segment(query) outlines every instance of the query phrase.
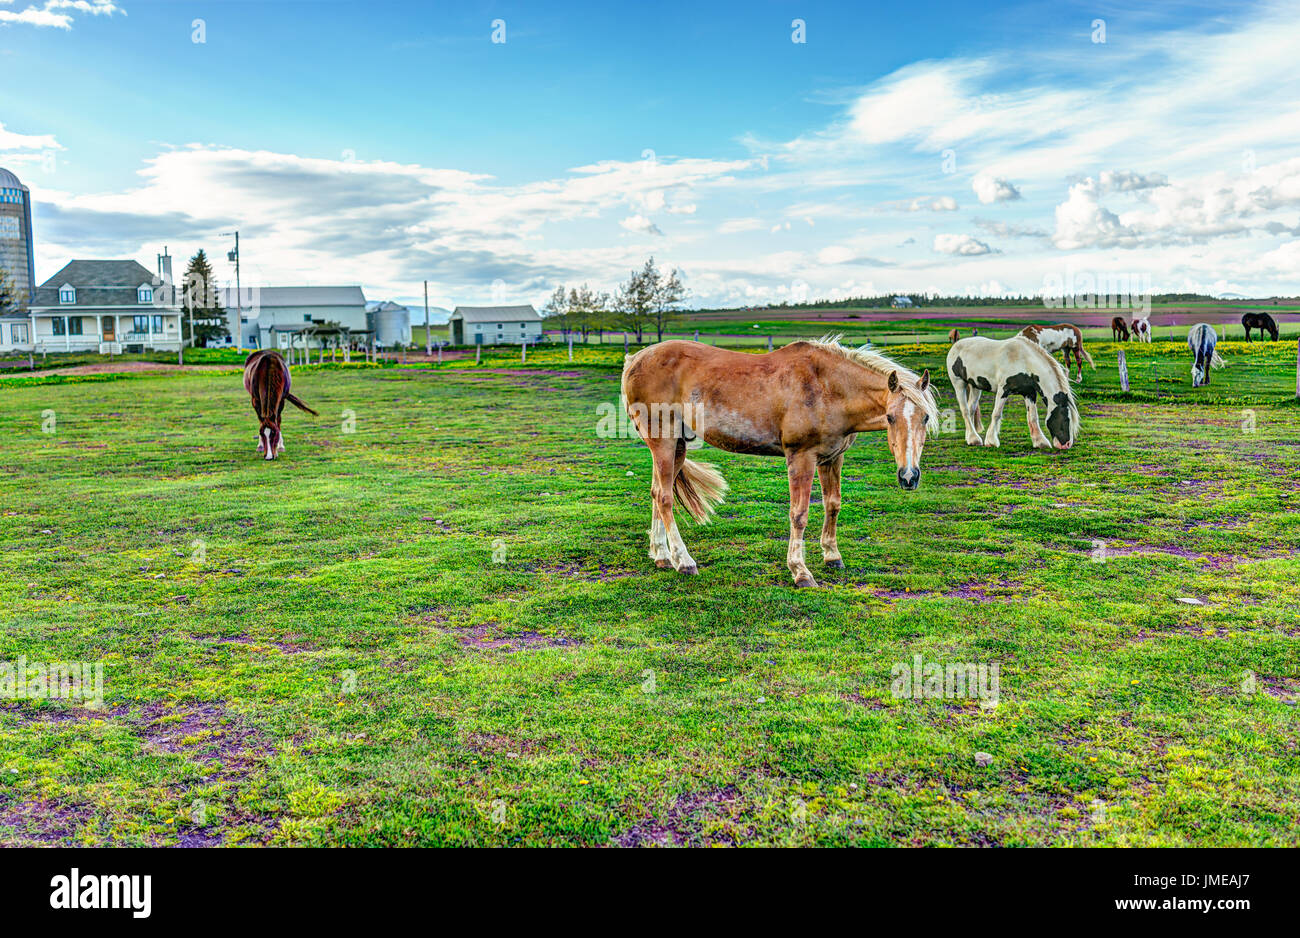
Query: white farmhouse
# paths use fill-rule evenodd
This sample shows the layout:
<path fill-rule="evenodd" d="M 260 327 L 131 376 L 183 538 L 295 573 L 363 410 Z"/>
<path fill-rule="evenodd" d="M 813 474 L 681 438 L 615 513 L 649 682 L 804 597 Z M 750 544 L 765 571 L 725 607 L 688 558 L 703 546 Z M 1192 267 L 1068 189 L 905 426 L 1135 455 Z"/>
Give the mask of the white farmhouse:
<path fill-rule="evenodd" d="M 532 305 L 515 306 L 473 307 L 457 306 L 449 318 L 450 340 L 452 345 L 487 345 L 537 343 L 543 339 L 542 318 Z"/>
<path fill-rule="evenodd" d="M 309 286 L 305 287 L 245 287 L 237 294 L 233 287 L 221 290 L 221 305 L 225 309 L 230 335 L 237 338 L 241 348 L 256 349 L 263 348 L 318 347 L 325 342 L 332 343 L 338 333 L 330 331 L 328 339 L 318 333 L 339 326 L 358 339 L 364 340 L 369 331 L 365 296 L 360 286 Z"/>
<path fill-rule="evenodd" d="M 31 349 L 36 352 L 92 351 L 102 354 L 149 350 L 178 351 L 181 345 L 180 304 L 172 285 L 134 260 L 74 260 L 36 289 L 30 308 Z"/>

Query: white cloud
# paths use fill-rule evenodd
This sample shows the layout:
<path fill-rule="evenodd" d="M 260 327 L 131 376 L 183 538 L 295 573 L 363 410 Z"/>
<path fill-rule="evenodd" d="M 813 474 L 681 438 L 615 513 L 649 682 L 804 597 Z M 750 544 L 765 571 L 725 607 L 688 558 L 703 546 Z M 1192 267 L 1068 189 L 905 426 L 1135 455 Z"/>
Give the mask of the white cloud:
<path fill-rule="evenodd" d="M 995 177 L 987 173 L 978 173 L 972 181 L 972 187 L 978 199 L 981 204 L 991 204 L 997 202 L 1018 200 L 1022 197 L 1018 188 L 1007 180 Z"/>
<path fill-rule="evenodd" d="M 125 11 L 110 0 L 46 0 L 43 6 L 30 5 L 22 11 L 0 10 L 0 24 L 30 25 L 36 27 L 56 28 L 70 30 L 76 13 L 99 16 L 111 16 L 117 12 L 125 16 Z M 13 0 L 0 0 L 0 3 L 10 4 Z"/>
<path fill-rule="evenodd" d="M 662 236 L 663 232 L 650 219 L 645 216 L 637 214 L 623 219 L 619 224 L 625 229 L 634 233 Z"/>
<path fill-rule="evenodd" d="M 966 256 L 975 256 L 1000 253 L 987 244 L 969 235 L 963 234 L 944 234 L 935 235 L 933 246 L 934 251 L 946 254 Z"/>

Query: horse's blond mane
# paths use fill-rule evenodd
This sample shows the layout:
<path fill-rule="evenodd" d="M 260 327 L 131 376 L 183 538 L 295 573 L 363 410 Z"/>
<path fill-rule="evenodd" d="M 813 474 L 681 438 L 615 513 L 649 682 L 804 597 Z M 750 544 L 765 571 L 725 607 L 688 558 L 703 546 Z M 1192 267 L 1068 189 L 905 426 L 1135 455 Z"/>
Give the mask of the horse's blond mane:
<path fill-rule="evenodd" d="M 1061 390 L 1068 394 L 1068 406 L 1072 425 L 1071 438 L 1077 436 L 1080 420 L 1074 389 L 1070 381 L 1068 372 L 1060 362 L 1033 339 L 1018 334 L 1011 339 L 1021 339 L 1028 348 L 1032 349 L 1044 368 L 1050 370 Z M 1048 401 L 1052 399 L 1049 394 Z"/>
<path fill-rule="evenodd" d="M 919 388 L 920 376 L 884 355 L 867 347 L 852 348 L 841 344 L 842 334 L 833 334 L 814 340 L 803 340 L 886 377 L 893 371 L 898 372 L 900 392 L 909 400 L 921 407 L 933 423 L 938 420 L 938 408 L 933 392 L 933 384 L 923 392 Z"/>

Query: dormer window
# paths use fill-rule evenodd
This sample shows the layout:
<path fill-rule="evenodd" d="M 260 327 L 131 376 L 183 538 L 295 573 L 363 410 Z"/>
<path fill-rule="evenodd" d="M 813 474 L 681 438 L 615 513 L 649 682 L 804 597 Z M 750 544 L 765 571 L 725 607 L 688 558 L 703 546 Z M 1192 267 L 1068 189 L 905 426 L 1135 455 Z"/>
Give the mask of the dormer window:
<path fill-rule="evenodd" d="M 151 285 L 141 285 L 137 292 L 138 304 L 151 304 L 153 301 L 153 289 Z"/>
<path fill-rule="evenodd" d="M 76 293 L 75 288 L 70 285 L 66 284 L 59 289 L 59 303 L 67 305 L 76 303 Z"/>

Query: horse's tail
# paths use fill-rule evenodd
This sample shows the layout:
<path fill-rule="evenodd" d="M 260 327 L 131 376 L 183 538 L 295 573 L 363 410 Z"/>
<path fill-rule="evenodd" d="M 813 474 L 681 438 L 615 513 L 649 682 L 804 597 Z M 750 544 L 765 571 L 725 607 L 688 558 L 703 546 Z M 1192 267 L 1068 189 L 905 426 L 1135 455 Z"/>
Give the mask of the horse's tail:
<path fill-rule="evenodd" d="M 684 507 L 696 522 L 702 524 L 708 523 L 714 511 L 714 506 L 722 503 L 728 486 L 721 474 L 714 466 L 685 459 L 681 472 L 675 477 L 673 489 L 677 503 Z"/>
<path fill-rule="evenodd" d="M 1211 348 L 1210 368 L 1221 369 L 1225 367 L 1225 363 L 1218 353 L 1217 349 Z"/>
<path fill-rule="evenodd" d="M 1094 361 L 1091 356 L 1083 346 L 1081 342 L 1078 346 L 1078 351 L 1084 360 L 1095 370 L 1096 366 Z"/>
<path fill-rule="evenodd" d="M 292 393 L 286 393 L 285 398 L 288 402 L 293 404 L 300 409 L 315 416 L 319 416 L 318 412 L 314 410 L 306 405 Z"/>

